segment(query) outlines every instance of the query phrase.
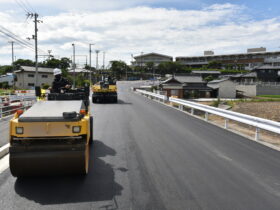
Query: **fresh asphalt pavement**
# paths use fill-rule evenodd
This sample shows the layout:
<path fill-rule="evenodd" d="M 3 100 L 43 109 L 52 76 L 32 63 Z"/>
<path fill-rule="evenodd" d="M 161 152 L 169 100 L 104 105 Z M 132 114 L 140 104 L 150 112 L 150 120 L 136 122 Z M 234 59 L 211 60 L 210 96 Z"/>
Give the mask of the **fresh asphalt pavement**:
<path fill-rule="evenodd" d="M 198 119 L 129 91 L 129 83 L 118 83 L 119 91 L 119 104 L 90 104 L 94 118 L 94 143 L 91 149 L 91 157 L 89 174 L 85 177 L 44 177 L 17 179 L 10 174 L 9 169 L 0 174 L 0 209 L 122 209 L 157 210 L 172 209 L 176 210 L 195 209 L 235 209 L 263 209 L 280 209 L 280 153 L 278 152 Z"/>

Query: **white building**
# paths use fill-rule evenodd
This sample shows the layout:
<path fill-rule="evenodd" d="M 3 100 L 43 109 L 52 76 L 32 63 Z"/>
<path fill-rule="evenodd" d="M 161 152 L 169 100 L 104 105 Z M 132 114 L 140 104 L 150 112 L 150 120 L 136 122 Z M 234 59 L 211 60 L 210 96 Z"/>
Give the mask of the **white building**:
<path fill-rule="evenodd" d="M 15 71 L 15 72 L 17 79 L 16 83 L 15 84 L 16 87 L 22 89 L 34 89 L 35 83 L 35 67 L 25 66 L 21 66 L 20 69 Z M 41 86 L 45 84 L 51 85 L 54 79 L 53 72 L 53 68 L 46 68 L 38 67 L 38 86 Z"/>
<path fill-rule="evenodd" d="M 215 93 L 216 91 L 217 98 L 236 98 L 236 84 L 232 81 L 227 78 L 225 79 L 215 80 L 208 82 L 207 86 L 214 89 Z"/>
<path fill-rule="evenodd" d="M 14 75 L 12 73 L 8 73 L 5 75 L 1 75 L 0 78 L 0 82 L 1 84 L 5 83 L 9 86 L 11 86 L 9 87 L 13 86 L 14 82 Z"/>
<path fill-rule="evenodd" d="M 135 61 L 133 62 L 132 63 L 133 66 L 145 66 L 146 64 L 151 62 L 154 63 L 155 66 L 158 66 L 160 63 L 173 61 L 173 57 L 172 56 L 164 55 L 156 53 L 150 53 L 146 54 L 142 54 L 138 56 L 134 56 Z"/>

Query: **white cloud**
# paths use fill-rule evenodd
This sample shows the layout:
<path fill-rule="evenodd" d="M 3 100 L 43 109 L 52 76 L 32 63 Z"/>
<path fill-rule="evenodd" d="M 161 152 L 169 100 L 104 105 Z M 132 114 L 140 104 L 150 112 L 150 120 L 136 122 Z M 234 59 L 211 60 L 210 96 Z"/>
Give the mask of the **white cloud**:
<path fill-rule="evenodd" d="M 246 8 L 237 5 L 227 4 L 220 5 L 216 4 L 201 10 L 183 10 L 143 7 L 137 7 L 119 10 L 96 12 L 67 12 L 52 16 L 47 16 L 43 17 L 44 24 L 39 24 L 39 40 L 40 48 L 46 50 L 51 49 L 55 55 L 66 56 L 70 57 L 72 53 L 72 43 L 75 42 L 77 54 L 84 55 L 88 54 L 88 43 L 97 43 L 94 47 L 107 52 L 107 59 L 122 59 L 129 62 L 131 54 L 138 54 L 141 52 L 156 52 L 174 56 L 201 55 L 204 50 L 212 49 L 219 53 L 223 53 L 244 52 L 247 47 L 252 47 L 265 46 L 271 49 L 276 49 L 280 30 L 279 18 L 270 19 L 258 21 L 252 19 L 246 15 Z M 31 35 L 33 30 L 33 26 L 32 22 L 26 23 L 15 21 L 12 13 L 0 13 L 0 25 L 5 27 L 24 38 Z M 0 39 L 0 62 L 10 62 L 10 52 L 7 52 L 7 44 L 5 39 Z M 33 53 L 24 51 L 24 53 L 17 49 L 16 53 L 17 57 L 22 56 L 33 58 Z"/>
<path fill-rule="evenodd" d="M 133 7 L 143 6 L 160 5 L 168 3 L 175 5 L 179 3 L 183 3 L 185 5 L 196 5 L 201 4 L 201 0 L 78 0 L 67 0 L 67 2 L 60 0 L 12 0 L 14 1 L 8 0 L 0 0 L 0 3 L 5 4 L 11 5 L 12 4 L 17 7 L 24 7 L 32 11 L 32 8 L 37 11 L 41 8 L 47 8 L 50 10 L 54 9 L 62 11 L 79 11 L 77 12 L 84 11 L 107 11 L 119 9 L 125 9 Z"/>

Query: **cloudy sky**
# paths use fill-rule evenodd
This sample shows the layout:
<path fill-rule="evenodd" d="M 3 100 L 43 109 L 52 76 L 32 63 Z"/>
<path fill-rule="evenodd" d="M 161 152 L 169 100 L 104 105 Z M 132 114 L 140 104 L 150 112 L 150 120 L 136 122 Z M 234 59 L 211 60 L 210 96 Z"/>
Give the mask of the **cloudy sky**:
<path fill-rule="evenodd" d="M 0 30 L 8 30 L 23 39 L 33 44 L 34 40 L 28 41 L 25 37 L 31 37 L 34 32 L 34 24 L 31 19 L 26 19 L 26 13 L 36 11 L 43 22 L 39 24 L 39 30 L 38 34 L 40 54 L 47 54 L 47 50 L 52 50 L 52 55 L 71 57 L 72 51 L 72 43 L 76 44 L 77 61 L 81 64 L 85 63 L 89 43 L 95 43 L 93 50 L 106 51 L 106 63 L 110 60 L 125 60 L 128 64 L 131 60 L 131 54 L 138 55 L 142 53 L 156 52 L 173 56 L 185 56 L 202 55 L 204 50 L 214 50 L 216 54 L 245 52 L 247 48 L 264 46 L 270 51 L 280 50 L 280 7 L 279 0 L 196 0 L 70 0 L 66 1 L 58 0 L 0 0 Z M 0 65 L 11 63 L 11 47 L 9 43 L 10 39 L 0 32 Z M 15 43 L 15 54 L 16 58 L 34 59 L 34 51 Z M 95 55 L 91 62 L 95 65 Z"/>

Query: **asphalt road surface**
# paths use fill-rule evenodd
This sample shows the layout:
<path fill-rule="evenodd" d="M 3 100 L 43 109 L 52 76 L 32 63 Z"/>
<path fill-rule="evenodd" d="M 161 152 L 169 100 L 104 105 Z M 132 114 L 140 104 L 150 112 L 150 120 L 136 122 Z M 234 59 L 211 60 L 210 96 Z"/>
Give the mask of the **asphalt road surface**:
<path fill-rule="evenodd" d="M 280 153 L 264 146 L 192 117 L 176 110 L 128 91 L 129 83 L 119 83 L 119 104 L 95 104 L 91 105 L 94 118 L 94 137 L 95 141 L 91 151 L 90 171 L 87 177 L 64 177 L 17 179 L 11 176 L 9 169 L 0 174 L 0 209 L 120 209 L 159 210 L 170 209 L 174 210 L 199 209 L 211 209 L 215 210 L 240 209 L 249 210 L 280 209 Z"/>
<path fill-rule="evenodd" d="M 9 122 L 12 117 L 13 116 L 5 118 L 4 118 L 0 120 L 0 147 L 3 146 L 3 145 L 8 143 L 9 139 Z"/>

